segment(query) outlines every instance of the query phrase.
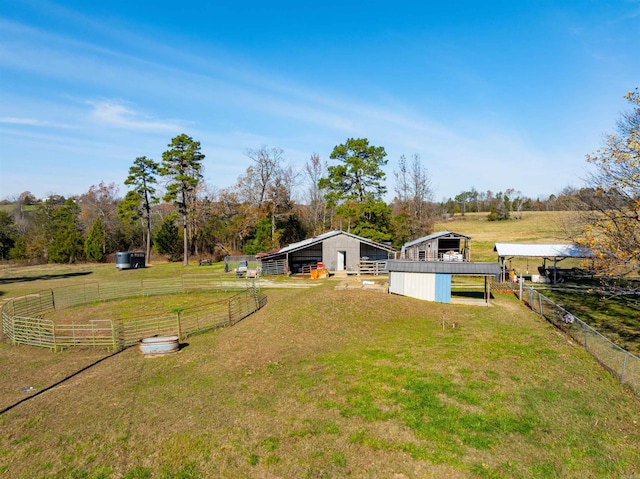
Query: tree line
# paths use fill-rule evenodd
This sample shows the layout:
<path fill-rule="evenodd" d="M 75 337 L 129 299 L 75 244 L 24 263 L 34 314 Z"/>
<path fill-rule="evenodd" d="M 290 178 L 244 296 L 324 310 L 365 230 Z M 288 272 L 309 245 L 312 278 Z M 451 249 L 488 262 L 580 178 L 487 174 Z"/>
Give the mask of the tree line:
<path fill-rule="evenodd" d="M 134 159 L 124 182 L 126 193 L 121 197 L 119 184 L 99 182 L 84 193 L 70 198 L 55 195 L 39 200 L 28 192 L 0 203 L 0 258 L 41 262 L 103 261 L 116 251 L 146 250 L 148 259 L 152 250 L 172 261 L 188 262 L 190 256 L 219 259 L 228 254 L 253 254 L 269 251 L 337 228 L 380 242 L 387 242 L 398 248 L 406 242 L 431 233 L 435 222 L 452 215 L 463 215 L 470 212 L 486 213 L 488 221 L 518 220 L 524 211 L 555 210 L 573 210 L 583 212 L 575 240 L 595 248 L 603 234 L 615 230 L 618 236 L 607 246 L 613 251 L 615 246 L 626 245 L 629 252 L 636 244 L 635 262 L 640 255 L 638 214 L 640 198 L 638 154 L 638 90 L 626 96 L 635 109 L 621 117 L 617 134 L 609 137 L 604 149 L 586 158 L 597 167 L 597 173 L 581 188 L 568 187 L 556 195 L 533 199 L 512 188 L 495 193 L 472 188 L 441 202 L 434 201 L 429 172 L 419 155 L 401 156 L 393 175 L 395 196 L 389 204 L 384 200 L 387 190 L 384 169 L 388 160 L 384 147 L 371 145 L 366 138 L 350 139 L 334 148 L 327 162 L 315 154 L 299 169 L 287 164 L 282 148 L 265 146 L 245 152 L 251 164 L 232 186 L 218 189 L 204 181 L 204 156 L 199 142 L 183 133 L 172 139 L 159 162 L 144 156 Z"/>
<path fill-rule="evenodd" d="M 402 155 L 395 172 L 395 197 L 389 205 L 384 200 L 387 190 L 383 168 L 387 163 L 385 147 L 371 146 L 366 138 L 350 139 L 335 147 L 329 158 L 334 164 L 330 165 L 314 153 L 299 171 L 287 164 L 282 148 L 265 146 L 245 152 L 251 164 L 232 187 L 218 189 L 203 181 L 204 166 L 200 143 L 183 133 L 172 139 L 159 162 L 144 156 L 134 159 L 124 183 L 126 194 L 121 198 L 119 185 L 100 182 L 81 195 L 67 198 L 55 194 L 40 200 L 27 191 L 12 201 L 5 200 L 0 211 L 0 258 L 5 259 L 63 263 L 81 261 L 101 262 L 116 251 L 144 249 L 149 259 L 152 250 L 172 261 L 182 260 L 187 265 L 190 255 L 219 258 L 234 253 L 253 254 L 272 250 L 333 229 L 340 229 L 380 242 L 388 242 L 399 248 L 405 242 L 431 233 L 434 222 L 442 216 L 488 208 L 490 220 L 496 209 L 501 212 L 497 219 L 508 219 L 514 207 L 520 212 L 540 203 L 518 197 L 510 198 L 512 189 L 498 195 L 467 193 L 445 203 L 435 204 L 428 171 L 418 154 L 408 159 Z"/>

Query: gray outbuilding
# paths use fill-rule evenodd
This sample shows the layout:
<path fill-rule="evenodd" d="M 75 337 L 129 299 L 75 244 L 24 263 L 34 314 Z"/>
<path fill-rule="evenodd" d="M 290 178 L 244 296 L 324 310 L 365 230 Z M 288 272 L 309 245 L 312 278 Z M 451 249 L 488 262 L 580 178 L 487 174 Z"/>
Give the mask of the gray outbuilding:
<path fill-rule="evenodd" d="M 302 273 L 306 267 L 315 267 L 319 262 L 331 272 L 357 272 L 361 261 L 384 261 L 395 257 L 396 251 L 392 246 L 374 241 L 339 230 L 335 230 L 292 244 L 277 251 L 265 253 L 258 255 L 263 265 L 277 261 L 284 261 L 291 273 Z"/>
<path fill-rule="evenodd" d="M 406 243 L 401 250 L 400 258 L 403 259 L 417 261 L 470 261 L 470 245 L 471 237 L 449 231 L 441 231 L 417 239 Z"/>

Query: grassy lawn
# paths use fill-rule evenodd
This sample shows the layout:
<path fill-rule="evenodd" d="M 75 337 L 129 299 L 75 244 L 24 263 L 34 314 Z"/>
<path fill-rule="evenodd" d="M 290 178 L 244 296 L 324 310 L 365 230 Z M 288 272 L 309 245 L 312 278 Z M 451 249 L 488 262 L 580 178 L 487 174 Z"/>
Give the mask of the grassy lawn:
<path fill-rule="evenodd" d="M 234 327 L 190 337 L 179 354 L 147 359 L 132 348 L 96 363 L 106 353 L 94 350 L 54 352 L 0 343 L 0 410 L 25 397 L 20 388 L 32 385 L 37 392 L 92 363 L 96 364 L 55 387 L 0 414 L 0 478 L 96 478 L 307 477 L 460 477 L 619 477 L 640 474 L 640 400 L 602 370 L 587 353 L 569 343 L 552 326 L 507 295 L 496 298 L 493 308 L 445 305 L 358 289 L 337 290 L 333 279 L 309 289 L 269 289 L 267 306 Z M 39 281 L 76 281 L 58 277 Z M 11 284 L 2 285 L 10 295 Z"/>

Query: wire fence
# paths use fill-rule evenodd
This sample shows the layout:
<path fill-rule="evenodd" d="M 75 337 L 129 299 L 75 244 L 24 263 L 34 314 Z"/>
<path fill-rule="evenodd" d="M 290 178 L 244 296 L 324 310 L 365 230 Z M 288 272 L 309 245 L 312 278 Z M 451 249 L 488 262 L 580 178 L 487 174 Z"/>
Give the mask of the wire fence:
<path fill-rule="evenodd" d="M 534 289 L 523 284 L 508 282 L 509 288 L 523 303 L 543 317 L 574 340 L 592 355 L 602 366 L 623 383 L 629 385 L 633 391 L 640 395 L 640 358 L 617 345 L 580 319 Z"/>
<path fill-rule="evenodd" d="M 32 294 L 10 299 L 1 306 L 2 331 L 4 336 L 15 344 L 30 345 L 58 350 L 78 346 L 103 347 L 116 351 L 135 344 L 142 338 L 158 335 L 175 335 L 182 339 L 195 333 L 233 325 L 263 307 L 267 301 L 266 295 L 260 292 L 254 282 L 221 281 L 218 276 L 196 275 L 185 275 L 177 278 L 144 280 L 137 282 L 102 283 L 92 282 L 55 289 L 46 290 Z M 131 318 L 105 319 L 66 323 L 44 318 L 47 313 L 71 307 L 103 301 L 157 295 L 197 292 L 198 291 L 233 292 L 228 298 L 204 304 L 200 303 L 176 312 Z"/>

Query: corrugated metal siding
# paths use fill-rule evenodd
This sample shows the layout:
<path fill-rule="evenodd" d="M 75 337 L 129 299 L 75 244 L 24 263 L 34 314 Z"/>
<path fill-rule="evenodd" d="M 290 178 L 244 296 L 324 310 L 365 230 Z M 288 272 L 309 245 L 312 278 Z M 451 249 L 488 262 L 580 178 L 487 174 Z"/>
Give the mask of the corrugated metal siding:
<path fill-rule="evenodd" d="M 448 304 L 451 303 L 451 287 L 452 275 L 448 274 L 422 273 L 402 272 L 389 272 L 389 292 L 422 300 L 439 302 Z"/>
<path fill-rule="evenodd" d="M 400 272 L 390 272 L 389 292 L 418 299 L 431 301 L 435 301 L 435 296 L 436 274 L 423 274 Z"/>
<path fill-rule="evenodd" d="M 338 265 L 337 262 L 338 252 L 343 250 L 346 254 L 346 260 L 345 269 L 349 271 L 356 271 L 360 260 L 360 242 L 354 238 L 345 234 L 325 239 L 322 244 L 323 252 L 323 261 L 330 271 L 335 271 Z"/>
<path fill-rule="evenodd" d="M 452 276 L 449 274 L 435 274 L 436 279 L 435 290 L 435 302 L 446 303 L 451 303 L 451 292 Z"/>
<path fill-rule="evenodd" d="M 389 274 L 389 292 L 395 294 L 404 295 L 404 274 L 399 272 L 393 272 Z"/>

